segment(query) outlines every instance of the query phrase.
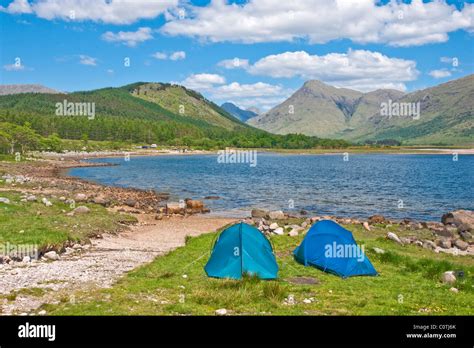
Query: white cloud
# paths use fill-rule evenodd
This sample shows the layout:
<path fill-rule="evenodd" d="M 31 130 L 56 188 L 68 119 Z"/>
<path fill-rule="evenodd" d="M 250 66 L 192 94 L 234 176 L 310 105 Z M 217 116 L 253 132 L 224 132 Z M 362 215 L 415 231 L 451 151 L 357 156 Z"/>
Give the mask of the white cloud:
<path fill-rule="evenodd" d="M 275 85 L 259 82 L 252 84 L 242 84 L 235 82 L 227 84 L 223 76 L 215 74 L 194 74 L 187 77 L 184 81 L 177 83 L 198 91 L 207 95 L 212 100 L 216 101 L 217 103 L 230 102 L 245 108 L 256 107 L 263 110 L 267 110 L 276 105 L 282 102 L 291 95 L 293 91 L 279 85 Z"/>
<path fill-rule="evenodd" d="M 200 73 L 202 74 L 194 74 L 189 76 L 179 84 L 191 89 L 195 89 L 199 91 L 204 91 L 208 90 L 217 85 L 225 84 L 226 80 L 222 75 L 215 74 Z"/>
<path fill-rule="evenodd" d="M 28 1 L 29 0 L 16 0 L 12 2 L 5 8 L 1 7 L 0 6 L 0 11 L 3 11 L 12 14 L 28 14 L 33 12 L 33 11 Z"/>
<path fill-rule="evenodd" d="M 81 54 L 80 56 L 79 54 L 79 63 L 83 65 L 94 66 L 98 65 L 97 64 L 97 58 L 95 58 L 85 55 Z"/>
<path fill-rule="evenodd" d="M 135 31 L 131 31 L 127 32 L 123 31 L 119 31 L 118 33 L 114 33 L 110 31 L 108 31 L 102 35 L 102 39 L 109 42 L 117 42 L 122 43 L 130 47 L 134 47 L 138 44 L 145 41 L 149 40 L 153 38 L 151 28 L 147 27 L 142 27 Z"/>
<path fill-rule="evenodd" d="M 279 104 L 285 100 L 291 95 L 293 91 L 285 88 L 280 85 L 276 85 L 260 82 L 252 84 L 241 84 L 237 82 L 233 82 L 226 85 L 216 86 L 208 91 L 211 99 L 219 101 L 219 103 L 226 102 L 231 102 L 244 108 L 255 107 L 265 111 Z"/>
<path fill-rule="evenodd" d="M 390 88 L 402 90 L 406 90 L 405 82 L 415 80 L 419 73 L 416 67 L 416 62 L 409 60 L 388 57 L 378 52 L 363 50 L 348 50 L 348 53 L 330 53 L 322 56 L 311 55 L 304 51 L 288 52 L 266 56 L 247 68 L 250 74 L 268 76 L 276 78 L 290 78 L 298 76 L 306 80 L 317 79 L 339 87 L 353 88 L 362 91 L 368 91 L 380 88 Z"/>
<path fill-rule="evenodd" d="M 241 68 L 246 69 L 249 65 L 249 60 L 236 57 L 232 59 L 228 59 L 220 61 L 217 65 L 226 69 L 236 69 Z"/>
<path fill-rule="evenodd" d="M 156 52 L 151 56 L 159 60 L 166 60 L 168 57 L 168 55 L 164 53 L 160 52 Z"/>
<path fill-rule="evenodd" d="M 254 97 L 281 96 L 284 92 L 284 88 L 279 85 L 273 85 L 261 82 L 259 82 L 252 84 L 241 84 L 237 82 L 232 82 L 232 83 L 214 88 L 211 92 L 214 96 L 220 99 L 245 98 Z"/>
<path fill-rule="evenodd" d="M 425 3 L 421 0 L 412 0 L 410 4 L 394 0 L 385 5 L 380 5 L 378 1 L 370 0 L 316 0 L 294 1 L 250 0 L 244 4 L 238 5 L 222 0 L 216 0 L 205 6 L 188 7 L 188 14 L 183 20 L 176 15 L 168 14 L 169 21 L 161 28 L 162 32 L 171 35 L 182 35 L 196 37 L 213 42 L 231 41 L 248 43 L 286 41 L 292 41 L 300 39 L 307 39 L 312 43 L 325 43 L 329 41 L 346 38 L 358 43 L 387 43 L 394 46 L 410 46 L 448 41 L 448 33 L 458 30 L 474 31 L 474 4 L 464 3 L 462 10 L 457 10 L 455 6 L 440 0 Z"/>
<path fill-rule="evenodd" d="M 3 66 L 4 70 L 9 71 L 22 71 L 26 69 L 26 67 L 24 65 L 20 64 L 8 64 Z"/>
<path fill-rule="evenodd" d="M 175 51 L 177 52 L 173 52 L 169 57 L 169 59 L 174 61 L 178 60 L 182 60 L 186 58 L 186 53 L 183 51 Z"/>
<path fill-rule="evenodd" d="M 235 99 L 230 99 L 224 100 L 239 106 L 241 108 L 247 109 L 254 108 L 258 109 L 260 111 L 259 113 L 265 112 L 282 103 L 292 94 L 287 94 L 289 95 L 278 97 L 257 97 L 253 98 Z"/>
<path fill-rule="evenodd" d="M 440 69 L 438 70 L 433 70 L 428 73 L 428 74 L 434 78 L 438 79 L 447 77 L 451 76 L 451 72 L 449 70 L 445 69 Z"/>
<path fill-rule="evenodd" d="M 37 16 L 48 20 L 59 19 L 70 21 L 91 21 L 115 24 L 130 24 L 141 19 L 152 19 L 164 13 L 178 4 L 179 0 L 115 0 L 111 1 L 97 0 L 37 0 L 29 2 L 25 0 L 14 0 L 9 6 L 0 8 L 2 11 L 13 14 L 29 13 L 33 13 Z"/>
<path fill-rule="evenodd" d="M 186 58 L 186 53 L 183 51 L 175 51 L 168 55 L 167 53 L 161 52 L 156 52 L 151 56 L 155 58 L 155 59 L 162 60 L 167 60 L 167 59 L 175 61 L 180 60 L 182 60 Z"/>

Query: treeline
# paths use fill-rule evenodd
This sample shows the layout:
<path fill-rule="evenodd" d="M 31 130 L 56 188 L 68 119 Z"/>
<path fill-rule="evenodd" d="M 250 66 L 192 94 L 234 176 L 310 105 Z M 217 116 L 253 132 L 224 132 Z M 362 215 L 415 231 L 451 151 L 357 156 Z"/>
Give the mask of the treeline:
<path fill-rule="evenodd" d="M 42 117 L 30 117 L 31 122 L 25 121 L 22 125 L 0 121 L 0 147 L 3 153 L 24 152 L 30 150 L 43 150 L 59 152 L 63 149 L 61 139 L 81 140 L 87 147 L 87 141 L 92 140 L 126 144 L 152 144 L 187 147 L 199 149 L 219 149 L 227 147 L 252 148 L 276 148 L 291 149 L 330 148 L 341 148 L 349 146 L 347 142 L 340 140 L 321 139 L 297 134 L 283 135 L 275 135 L 264 132 L 244 128 L 240 131 L 228 131 L 216 128 L 205 131 L 191 127 L 181 129 L 181 125 L 163 124 L 159 122 L 136 121 L 113 119 L 90 120 L 69 122 L 63 118 L 59 120 L 44 120 L 47 122 L 41 122 Z M 94 127 L 90 127 L 93 123 Z"/>
<path fill-rule="evenodd" d="M 395 139 L 383 139 L 381 140 L 367 140 L 363 142 L 364 145 L 379 146 L 401 146 L 402 144 L 402 142 Z"/>
<path fill-rule="evenodd" d="M 56 134 L 52 134 L 47 137 L 40 136 L 36 131 L 31 128 L 31 124 L 26 123 L 22 126 L 5 122 L 0 122 L 0 152 L 6 154 L 24 153 L 31 150 L 42 150 L 58 152 L 62 151 L 62 139 Z"/>
<path fill-rule="evenodd" d="M 4 126 L 4 143 L 8 143 L 7 136 L 18 141 L 14 147 L 19 147 L 21 152 L 30 147 L 43 148 L 52 146 L 51 140 L 61 139 L 102 141 L 133 144 L 153 144 L 172 146 L 183 146 L 206 149 L 218 149 L 226 147 L 304 149 L 321 147 L 326 148 L 337 148 L 346 147 L 350 144 L 342 140 L 323 139 L 301 135 L 277 135 L 253 128 L 238 121 L 229 129 L 213 125 L 205 121 L 173 113 L 157 104 L 130 95 L 129 91 L 135 84 L 121 88 L 109 88 L 87 92 L 77 92 L 69 94 L 24 94 L 0 96 L 0 121 L 27 128 L 19 133 L 30 132 L 36 133 L 37 141 L 23 144 L 11 126 Z M 91 120 L 86 116 L 56 116 L 56 103 L 62 103 L 66 98 L 68 102 L 86 102 L 95 103 L 95 116 Z M 211 107 L 219 108 L 211 103 Z M 4 145 L 3 150 L 8 147 Z"/>

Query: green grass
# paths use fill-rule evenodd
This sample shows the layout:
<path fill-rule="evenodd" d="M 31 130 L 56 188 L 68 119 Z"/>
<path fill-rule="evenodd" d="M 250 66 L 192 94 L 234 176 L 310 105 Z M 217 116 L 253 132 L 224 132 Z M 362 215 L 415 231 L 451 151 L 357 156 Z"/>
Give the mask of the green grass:
<path fill-rule="evenodd" d="M 42 202 L 21 202 L 20 193 L 12 191 L 0 192 L 0 197 L 5 197 L 10 199 L 11 204 L 0 203 L 0 244 L 25 245 L 36 245 L 40 251 L 43 250 L 62 246 L 66 240 L 81 241 L 86 240 L 90 237 L 101 233 L 118 231 L 120 222 L 126 222 L 135 221 L 133 217 L 108 212 L 104 207 L 93 204 L 79 204 L 87 206 L 91 209 L 90 213 L 72 216 L 67 216 L 66 213 L 72 210 L 69 205 L 54 199 L 50 199 L 54 206 L 46 207 Z M 37 199 L 41 201 L 42 195 L 36 195 Z"/>
<path fill-rule="evenodd" d="M 18 295 L 22 295 L 36 297 L 40 297 L 44 295 L 47 291 L 50 291 L 48 289 L 35 287 L 33 288 L 22 288 L 14 291 L 7 295 L 5 296 L 8 300 L 12 301 L 16 300 L 16 299 Z"/>
<path fill-rule="evenodd" d="M 472 315 L 474 299 L 473 278 L 474 258 L 439 254 L 413 246 L 400 246 L 381 237 L 386 233 L 382 226 L 368 233 L 359 226 L 347 226 L 354 234 L 360 245 L 364 246 L 366 253 L 380 274 L 376 277 L 355 277 L 344 279 L 323 272 L 311 267 L 305 267 L 295 262 L 290 252 L 301 242 L 303 237 L 276 236 L 271 238 L 280 268 L 278 281 L 265 281 L 247 276 L 241 281 L 214 279 L 206 277 L 203 269 L 216 233 L 207 234 L 188 239 L 187 245 L 156 259 L 151 263 L 132 271 L 109 289 L 76 294 L 76 304 L 44 305 L 51 315 L 213 315 L 216 309 L 225 308 L 233 315 L 461 315 Z M 441 284 L 439 278 L 445 270 L 463 270 L 466 276 L 454 285 L 461 291 L 457 294 L 448 290 L 452 285 Z M 313 284 L 298 284 L 293 280 L 300 277 L 312 278 L 318 281 Z M 283 300 L 291 294 L 295 297 L 296 305 L 285 305 Z M 375 246 L 385 250 L 386 254 L 377 254 L 371 250 Z M 306 305 L 302 300 L 313 297 L 315 301 Z"/>
<path fill-rule="evenodd" d="M 10 154 L 6 154 L 0 153 L 0 161 L 9 162 L 18 162 L 15 155 Z M 24 162 L 25 160 L 24 156 L 22 157 L 20 157 L 20 161 Z"/>

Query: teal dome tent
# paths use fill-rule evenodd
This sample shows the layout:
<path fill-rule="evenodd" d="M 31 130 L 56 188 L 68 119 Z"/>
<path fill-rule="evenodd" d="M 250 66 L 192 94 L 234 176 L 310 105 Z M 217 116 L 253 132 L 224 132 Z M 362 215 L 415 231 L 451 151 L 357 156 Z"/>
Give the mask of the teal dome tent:
<path fill-rule="evenodd" d="M 242 279 L 243 274 L 254 275 L 262 279 L 277 279 L 278 267 L 274 254 L 272 246 L 266 237 L 255 227 L 241 222 L 231 226 L 222 231 L 214 245 L 211 255 L 204 269 L 208 277 L 223 278 Z"/>

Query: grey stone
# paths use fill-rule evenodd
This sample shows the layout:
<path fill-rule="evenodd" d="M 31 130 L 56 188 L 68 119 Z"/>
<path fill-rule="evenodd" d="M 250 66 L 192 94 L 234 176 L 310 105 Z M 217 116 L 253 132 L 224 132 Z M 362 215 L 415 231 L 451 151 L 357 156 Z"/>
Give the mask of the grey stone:
<path fill-rule="evenodd" d="M 277 223 L 272 223 L 271 225 L 270 223 L 269 229 L 271 230 L 275 230 L 280 227 L 279 226 Z"/>
<path fill-rule="evenodd" d="M 468 243 L 460 239 L 458 239 L 454 241 L 454 246 L 458 248 L 459 249 L 464 251 L 468 249 L 469 245 Z"/>
<path fill-rule="evenodd" d="M 59 255 L 55 252 L 57 251 L 50 251 L 46 253 L 45 252 L 44 256 L 46 259 L 51 260 L 59 260 Z"/>
<path fill-rule="evenodd" d="M 461 231 L 459 234 L 462 240 L 466 241 L 467 242 L 471 241 L 472 239 L 472 234 L 470 232 L 466 231 Z"/>
<path fill-rule="evenodd" d="M 443 215 L 441 220 L 443 224 L 447 225 L 448 224 L 452 224 L 458 227 L 462 226 L 464 230 L 474 231 L 474 211 L 466 210 L 456 210 Z"/>
<path fill-rule="evenodd" d="M 124 204 L 130 207 L 135 207 L 136 203 L 137 203 L 136 200 L 132 199 L 133 198 L 129 198 L 124 201 Z M 179 204 L 181 203 L 177 203 L 180 207 L 180 209 L 184 209 L 184 207 L 182 207 L 182 205 Z"/>
<path fill-rule="evenodd" d="M 278 235 L 283 235 L 284 233 L 284 231 L 282 227 L 280 227 L 276 229 L 272 232 Z"/>
<path fill-rule="evenodd" d="M 298 236 L 298 231 L 294 229 L 293 229 L 287 234 L 292 237 L 297 236 Z"/>
<path fill-rule="evenodd" d="M 368 221 L 370 224 L 383 223 L 386 221 L 385 217 L 381 215 L 374 215 L 369 217 Z"/>
<path fill-rule="evenodd" d="M 34 195 L 30 195 L 26 197 L 26 200 L 30 202 L 34 202 L 37 201 L 37 197 Z"/>
<path fill-rule="evenodd" d="M 253 209 L 251 212 L 252 219 L 253 218 L 265 218 L 267 214 L 268 216 L 268 212 L 267 210 L 257 209 Z"/>
<path fill-rule="evenodd" d="M 423 248 L 429 249 L 431 250 L 435 250 L 436 248 L 436 244 L 434 242 L 429 240 L 425 240 L 424 242 L 423 240 Z"/>
<path fill-rule="evenodd" d="M 227 310 L 224 308 L 220 308 L 222 309 L 217 309 L 215 312 L 216 315 L 222 316 L 227 315 Z"/>
<path fill-rule="evenodd" d="M 105 206 L 109 205 L 110 201 L 106 198 L 102 196 L 98 196 L 93 199 L 93 203 L 98 204 L 104 206 Z"/>
<path fill-rule="evenodd" d="M 438 245 L 442 248 L 445 249 L 449 249 L 453 246 L 452 245 L 451 241 L 452 240 L 443 238 L 438 241 Z"/>
<path fill-rule="evenodd" d="M 86 194 L 80 193 L 79 193 L 75 195 L 74 200 L 76 202 L 83 202 L 87 201 L 88 198 Z"/>
<path fill-rule="evenodd" d="M 401 240 L 403 244 L 411 244 L 413 242 L 410 238 L 404 237 L 400 237 L 400 241 Z"/>
<path fill-rule="evenodd" d="M 387 238 L 398 243 L 398 244 L 403 245 L 403 243 L 400 239 L 396 234 L 392 232 L 388 232 L 387 234 Z"/>
<path fill-rule="evenodd" d="M 285 219 L 285 214 L 281 211 L 270 211 L 267 216 L 268 219 L 271 220 L 276 220 Z"/>
<path fill-rule="evenodd" d="M 185 208 L 184 205 L 178 202 L 170 202 L 166 204 L 166 210 L 167 214 L 179 214 L 184 213 Z M 128 203 L 132 204 L 132 200 Z M 134 200 L 133 202 L 135 202 Z"/>
<path fill-rule="evenodd" d="M 456 282 L 456 278 L 453 271 L 446 271 L 448 272 L 444 272 L 441 278 L 442 282 L 444 283 L 451 284 L 455 282 Z"/>
<path fill-rule="evenodd" d="M 88 207 L 84 206 L 79 206 L 73 210 L 74 214 L 86 214 L 90 212 L 90 209 Z"/>

